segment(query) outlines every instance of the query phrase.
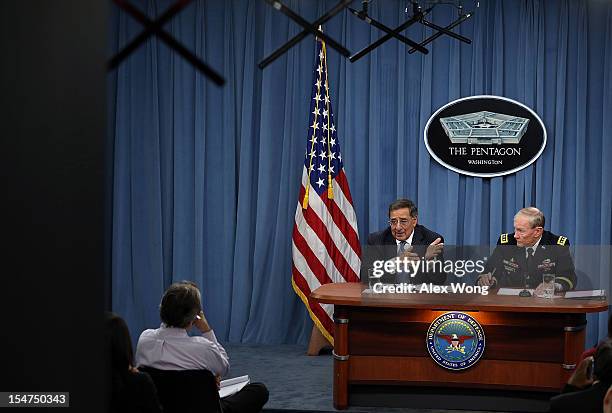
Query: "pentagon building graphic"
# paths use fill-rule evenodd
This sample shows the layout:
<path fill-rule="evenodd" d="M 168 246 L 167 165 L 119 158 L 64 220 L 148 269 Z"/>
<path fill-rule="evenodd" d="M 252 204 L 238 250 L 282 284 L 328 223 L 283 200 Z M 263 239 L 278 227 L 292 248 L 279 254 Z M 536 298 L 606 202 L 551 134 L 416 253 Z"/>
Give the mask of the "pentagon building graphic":
<path fill-rule="evenodd" d="M 518 144 L 526 131 L 528 126 L 529 119 L 492 112 L 486 111 L 482 111 L 473 113 L 439 119 L 445 132 L 452 143 L 484 144 Z"/>

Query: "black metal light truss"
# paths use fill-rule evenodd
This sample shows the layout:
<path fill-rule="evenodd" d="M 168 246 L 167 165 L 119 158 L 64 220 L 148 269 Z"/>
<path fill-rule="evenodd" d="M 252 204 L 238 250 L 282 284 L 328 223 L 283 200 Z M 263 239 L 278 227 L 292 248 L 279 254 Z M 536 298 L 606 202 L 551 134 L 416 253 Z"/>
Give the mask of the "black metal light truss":
<path fill-rule="evenodd" d="M 360 51 L 349 57 L 350 62 L 354 62 L 358 60 L 393 37 L 391 34 L 386 34 L 371 44 Z M 433 6 L 423 11 L 419 10 L 408 20 L 396 28 L 391 32 L 398 34 L 419 21 L 433 9 Z"/>
<path fill-rule="evenodd" d="M 372 18 L 367 14 L 368 8 L 368 3 L 372 0 L 362 0 L 362 11 L 348 8 L 354 15 L 371 25 L 385 32 L 386 34 L 368 46 L 348 58 L 351 62 L 355 62 L 390 39 L 395 38 L 411 46 L 409 53 L 411 54 L 418 51 L 427 55 L 428 51 L 424 46 L 441 36 L 445 35 L 471 45 L 471 39 L 456 33 L 451 30 L 472 16 L 473 13 L 464 13 L 462 5 L 455 5 L 459 10 L 459 17 L 453 22 L 446 27 L 442 27 L 426 19 L 425 18 L 437 4 L 449 4 L 434 0 L 426 3 L 431 5 L 427 9 L 422 10 L 418 1 L 411 1 L 413 9 L 413 14 L 411 18 L 395 29 L 390 28 Z M 419 23 L 436 31 L 436 33 L 419 43 L 417 43 L 401 35 L 400 33 L 415 23 Z"/>
<path fill-rule="evenodd" d="M 259 63 L 258 66 L 261 70 L 271 63 L 308 35 L 311 34 L 324 40 L 326 44 L 338 51 L 343 56 L 347 57 L 351 54 L 345 47 L 318 29 L 318 26 L 326 22 L 345 8 L 353 0 L 341 0 L 331 9 L 312 23 L 310 23 L 298 14 L 277 0 L 264 0 L 273 7 L 286 15 L 305 29 L 288 41 Z"/>
<path fill-rule="evenodd" d="M 417 43 L 409 39 L 385 25 L 379 22 L 368 15 L 368 6 L 369 0 L 363 0 L 362 5 L 362 10 L 360 11 L 356 10 L 352 8 L 348 8 L 351 12 L 353 14 L 362 20 L 376 28 L 399 40 L 424 54 L 428 54 L 428 50 Z"/>
<path fill-rule="evenodd" d="M 468 44 L 471 44 L 471 40 L 459 34 L 453 32 L 444 27 L 439 26 L 425 19 L 421 19 L 420 23 L 441 33 L 448 36 Z M 456 24 L 458 25 L 466 19 L 461 20 L 461 16 L 458 20 L 460 22 Z M 471 14 L 467 14 L 467 18 L 469 18 Z"/>
<path fill-rule="evenodd" d="M 450 31 L 450 30 L 459 25 L 471 17 L 473 13 L 467 13 L 459 16 L 459 18 L 441 30 L 436 28 L 438 32 L 427 38 L 420 43 L 421 46 L 424 46 L 432 42 L 432 41 L 445 34 L 456 38 L 469 44 L 471 44 L 471 40 L 455 33 Z M 413 48 L 407 53 L 411 54 L 417 51 L 417 50 Z"/>
<path fill-rule="evenodd" d="M 163 25 L 189 4 L 193 0 L 179 0 L 167 9 L 157 20 L 153 21 L 126 0 L 113 0 L 116 4 L 144 26 L 145 30 L 114 56 L 111 59 L 108 64 L 108 71 L 114 70 L 119 64 L 145 41 L 153 35 L 157 35 L 161 40 L 190 63 L 204 75 L 216 84 L 220 86 L 224 85 L 225 80 L 222 76 L 185 47 L 163 29 Z"/>

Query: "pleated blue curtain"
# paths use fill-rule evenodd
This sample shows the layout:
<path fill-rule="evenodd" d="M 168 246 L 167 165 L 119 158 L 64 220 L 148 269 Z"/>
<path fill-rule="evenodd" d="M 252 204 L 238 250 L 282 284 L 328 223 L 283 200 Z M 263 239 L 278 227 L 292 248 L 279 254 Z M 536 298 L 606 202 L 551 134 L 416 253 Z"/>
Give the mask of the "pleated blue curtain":
<path fill-rule="evenodd" d="M 306 342 L 312 324 L 290 284 L 291 236 L 306 137 L 315 41 L 309 37 L 261 72 L 256 63 L 302 29 L 262 1 L 229 1 L 195 1 L 165 26 L 166 30 L 225 76 L 227 85 L 218 89 L 155 37 L 148 40 L 109 77 L 111 154 L 109 162 L 113 171 L 112 309 L 125 317 L 135 337 L 142 329 L 158 325 L 158 300 L 171 281 L 194 279 L 203 290 L 204 308 L 219 338 L 233 342 L 263 343 Z M 402 195 L 418 202 L 421 223 L 445 235 L 447 244 L 493 244 L 500 232 L 512 230 L 512 215 L 522 206 L 535 205 L 544 210 L 549 230 L 568 236 L 573 244 L 610 245 L 612 241 L 612 176 L 610 140 L 612 104 L 612 4 L 601 0 L 483 0 L 472 18 L 459 27 L 459 32 L 473 40 L 469 46 L 443 36 L 429 45 L 429 55 L 407 54 L 407 47 L 393 39 L 353 64 L 328 48 L 330 85 L 345 165 L 354 201 L 361 238 L 385 226 L 387 203 Z M 477 94 L 497 94 L 523 102 L 541 115 L 548 132 L 548 144 L 540 159 L 530 167 L 507 177 L 485 179 L 462 176 L 441 167 L 426 151 L 422 134 L 429 115 L 450 100 Z M 324 26 L 324 30 L 354 53 L 383 35 L 344 11 Z M 116 52 L 143 29 L 128 14 L 113 10 L 109 54 Z M 392 27 L 407 19 L 405 1 L 371 1 L 369 14 Z M 287 0 L 288 5 L 312 21 L 336 2 Z M 605 334 L 607 314 L 589 317 L 588 345 Z M 133 3 L 153 17 L 161 14 L 173 1 L 143 1 Z M 456 9 L 440 4 L 430 18 L 444 26 L 456 18 Z M 583 285 L 610 288 L 610 272 L 595 271 Z M 416 24 L 404 32 L 412 39 L 426 38 L 432 31 Z M 610 268 L 609 246 L 606 254 L 598 255 L 598 269 Z"/>

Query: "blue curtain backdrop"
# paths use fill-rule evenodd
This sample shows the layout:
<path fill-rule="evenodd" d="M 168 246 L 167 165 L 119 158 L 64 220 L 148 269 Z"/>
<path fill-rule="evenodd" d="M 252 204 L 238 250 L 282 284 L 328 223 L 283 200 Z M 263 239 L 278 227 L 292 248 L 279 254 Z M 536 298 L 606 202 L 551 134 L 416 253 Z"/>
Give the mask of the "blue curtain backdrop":
<path fill-rule="evenodd" d="M 261 72 L 256 64 L 301 29 L 262 0 L 227 1 L 195 1 L 164 28 L 226 77 L 224 89 L 213 85 L 155 37 L 149 40 L 109 76 L 113 184 L 112 239 L 112 307 L 128 321 L 133 335 L 158 324 L 158 301 L 170 282 L 189 278 L 202 286 L 205 311 L 219 338 L 233 342 L 264 343 L 307 342 L 312 323 L 290 284 L 291 236 L 307 132 L 315 41 L 309 37 Z M 430 55 L 407 54 L 407 48 L 393 39 L 353 65 L 328 48 L 332 101 L 361 236 L 384 227 L 388 202 L 403 195 L 418 202 L 421 222 L 445 235 L 447 244 L 493 244 L 501 232 L 511 230 L 513 214 L 522 206 L 536 205 L 546 213 L 548 229 L 568 236 L 573 244 L 611 245 L 612 237 L 612 3 L 605 0 L 483 1 L 472 19 L 460 26 L 460 33 L 474 40 L 469 46 L 442 36 L 429 46 Z M 421 134 L 429 116 L 448 101 L 476 94 L 495 94 L 522 101 L 542 116 L 548 131 L 548 144 L 540 160 L 514 175 L 491 179 L 464 177 L 439 166 L 426 151 Z M 324 26 L 324 30 L 354 53 L 382 35 L 344 11 Z M 111 21 L 110 55 L 143 30 L 131 17 L 115 8 Z M 393 27 L 406 20 L 405 1 L 371 1 L 370 15 Z M 312 21 L 337 1 L 286 0 L 288 5 Z M 607 314 L 589 317 L 588 346 L 605 334 Z M 433 11 L 433 21 L 444 26 L 456 17 L 456 9 L 441 4 Z M 173 1 L 134 2 L 151 17 L 161 14 Z M 584 284 L 609 288 L 608 272 L 592 274 Z M 414 39 L 423 39 L 432 32 L 417 24 L 404 33 Z"/>

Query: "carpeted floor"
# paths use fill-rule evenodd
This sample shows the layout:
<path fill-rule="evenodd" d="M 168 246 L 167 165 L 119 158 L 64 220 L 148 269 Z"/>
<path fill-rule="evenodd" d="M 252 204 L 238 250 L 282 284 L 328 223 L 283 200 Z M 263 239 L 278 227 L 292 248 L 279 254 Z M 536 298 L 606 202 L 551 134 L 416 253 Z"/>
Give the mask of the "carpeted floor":
<path fill-rule="evenodd" d="M 233 377 L 248 374 L 253 382 L 264 382 L 269 389 L 270 397 L 265 411 L 271 413 L 280 413 L 279 409 L 292 409 L 293 413 L 302 412 L 327 412 L 334 411 L 332 400 L 332 370 L 333 360 L 330 354 L 323 355 L 316 357 L 305 356 L 305 347 L 297 345 L 263 346 L 227 345 L 225 347 L 230 357 L 231 368 L 229 376 Z M 440 413 L 461 412 L 466 413 L 466 411 L 399 408 L 369 407 L 350 407 L 347 412 L 404 413 Z M 472 413 L 486 413 L 474 411 Z"/>

